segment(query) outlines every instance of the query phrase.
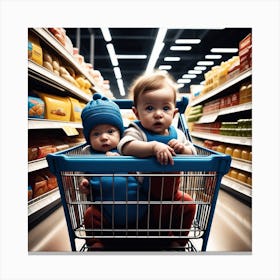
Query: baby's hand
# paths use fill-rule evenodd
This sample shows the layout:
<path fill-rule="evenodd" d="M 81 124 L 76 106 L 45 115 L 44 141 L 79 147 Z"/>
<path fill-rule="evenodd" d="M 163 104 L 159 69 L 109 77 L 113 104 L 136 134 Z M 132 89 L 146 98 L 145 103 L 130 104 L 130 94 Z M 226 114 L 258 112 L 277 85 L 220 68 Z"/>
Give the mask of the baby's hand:
<path fill-rule="evenodd" d="M 106 156 L 120 156 L 120 154 L 116 152 L 112 152 L 108 151 L 106 152 Z"/>
<path fill-rule="evenodd" d="M 163 165 L 167 165 L 169 162 L 172 166 L 174 164 L 173 155 L 176 155 L 172 147 L 169 146 L 165 144 L 159 142 L 155 142 L 153 149 L 154 154 L 159 162 Z"/>
<path fill-rule="evenodd" d="M 84 178 L 85 179 L 82 179 L 79 185 L 79 188 L 81 192 L 87 195 L 89 194 L 89 184 L 88 180 Z"/>
<path fill-rule="evenodd" d="M 180 142 L 176 139 L 173 139 L 169 141 L 168 144 L 171 148 L 173 148 L 174 151 L 179 154 L 184 154 L 185 152 L 185 145 Z"/>

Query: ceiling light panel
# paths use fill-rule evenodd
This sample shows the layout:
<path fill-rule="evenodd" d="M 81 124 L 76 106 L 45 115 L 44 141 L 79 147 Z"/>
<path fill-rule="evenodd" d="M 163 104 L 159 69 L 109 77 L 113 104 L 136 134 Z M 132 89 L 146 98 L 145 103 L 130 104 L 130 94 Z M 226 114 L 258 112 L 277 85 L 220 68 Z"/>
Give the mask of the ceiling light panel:
<path fill-rule="evenodd" d="M 170 61 L 168 62 L 173 61 L 179 61 L 182 59 L 179 57 L 166 57 L 165 56 L 164 61 Z"/>
<path fill-rule="evenodd" d="M 171 45 L 170 50 L 175 51 L 188 51 L 192 49 L 192 47 L 190 46 L 172 46 Z"/>
<path fill-rule="evenodd" d="M 185 74 L 181 77 L 184 79 L 190 79 L 195 78 L 198 76 L 195 74 Z"/>
<path fill-rule="evenodd" d="M 174 43 L 179 44 L 198 44 L 202 41 L 199 39 L 178 39 L 174 41 L 176 42 Z"/>
<path fill-rule="evenodd" d="M 110 28 L 101 28 L 102 33 L 105 41 L 108 42 L 110 42 L 112 39 L 109 29 Z"/>
<path fill-rule="evenodd" d="M 205 55 L 205 59 L 221 59 L 222 57 L 222 55 Z"/>
<path fill-rule="evenodd" d="M 238 48 L 212 48 L 210 51 L 213 53 L 236 53 L 238 52 Z"/>
<path fill-rule="evenodd" d="M 177 83 L 181 84 L 190 83 L 191 81 L 191 79 L 179 79 L 178 78 Z"/>
<path fill-rule="evenodd" d="M 173 67 L 170 65 L 160 65 L 158 68 L 161 70 L 169 70 Z"/>
<path fill-rule="evenodd" d="M 119 59 L 146 59 L 147 57 L 147 55 L 117 55 L 115 56 Z"/>
<path fill-rule="evenodd" d="M 115 75 L 116 79 L 121 79 L 122 77 L 121 72 L 119 67 L 115 67 L 113 68 Z"/>
<path fill-rule="evenodd" d="M 200 70 L 190 70 L 189 69 L 188 74 L 200 74 L 203 72 Z"/>
<path fill-rule="evenodd" d="M 198 60 L 197 65 L 201 66 L 201 65 L 205 66 L 209 66 L 214 65 L 214 62 L 212 61 L 199 61 Z"/>
<path fill-rule="evenodd" d="M 113 66 L 118 66 L 118 60 L 116 56 L 115 50 L 113 44 L 110 43 L 106 45 L 111 61 Z"/>
<path fill-rule="evenodd" d="M 163 43 L 167 30 L 167 28 L 159 28 L 155 42 L 147 67 L 145 72 L 148 73 L 152 72 L 155 66 L 159 56 L 165 44 Z"/>
<path fill-rule="evenodd" d="M 196 66 L 195 65 L 194 70 L 199 70 L 203 71 L 207 69 L 207 67 L 205 66 Z"/>

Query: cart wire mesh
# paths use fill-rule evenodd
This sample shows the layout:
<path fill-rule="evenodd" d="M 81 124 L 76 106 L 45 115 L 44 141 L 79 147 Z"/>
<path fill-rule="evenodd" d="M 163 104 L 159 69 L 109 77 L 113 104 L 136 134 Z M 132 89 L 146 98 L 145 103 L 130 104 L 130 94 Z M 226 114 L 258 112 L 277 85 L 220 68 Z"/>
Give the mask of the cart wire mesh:
<path fill-rule="evenodd" d="M 197 239 L 202 239 L 202 251 L 206 250 L 212 220 L 221 179 L 229 167 L 229 158 L 217 154 L 213 155 L 213 151 L 197 146 L 196 147 L 198 154 L 194 156 L 177 156 L 174 166 L 167 168 L 168 171 L 159 172 L 160 166 L 152 159 L 138 159 L 131 157 L 94 157 L 90 155 L 81 155 L 81 151 L 84 145 L 61 154 L 56 160 L 56 166 L 62 165 L 67 171 L 59 171 L 57 175 L 71 242 L 72 249 L 76 250 L 75 238 L 85 240 L 93 238 L 116 240 L 132 239 L 136 242 L 150 239 L 154 241 L 161 239 L 177 240 L 182 239 L 187 240 L 187 245 L 182 249 L 188 251 L 197 251 L 191 241 Z M 114 178 L 120 177 L 127 178 L 132 175 L 140 181 L 147 179 L 150 186 L 152 178 L 160 178 L 162 194 L 166 179 L 178 177 L 180 183 L 180 190 L 191 197 L 192 201 L 175 201 L 174 199 L 166 200 L 162 197 L 156 201 L 152 198 L 148 189 L 147 199 L 141 201 L 139 193 L 141 188 L 137 189 L 137 200 L 103 200 L 101 194 L 101 199 L 96 201 L 92 192 L 87 195 L 81 193 L 79 186 L 79 179 L 85 175 L 86 170 L 86 176 L 93 177 L 113 177 L 112 192 L 114 198 Z M 188 228 L 184 228 L 182 223 L 183 217 L 183 211 L 178 218 L 182 221 L 176 228 L 172 227 L 174 218 L 173 211 L 174 207 L 189 204 L 196 205 L 196 210 L 192 225 Z M 116 224 L 114 220 L 114 209 L 121 206 L 125 207 L 125 215 L 128 216 L 129 208 L 133 204 L 136 208 L 136 224 L 130 225 L 127 218 L 125 224 L 121 226 Z M 84 221 L 85 210 L 92 206 L 98 206 L 101 212 L 101 223 L 99 228 L 85 228 Z M 105 206 L 110 206 L 112 211 L 112 218 L 109 228 L 102 219 Z M 159 210 L 159 219 L 156 227 L 150 225 L 152 208 L 156 206 Z M 163 223 L 162 209 L 169 208 L 168 221 Z M 146 207 L 147 213 L 142 220 L 138 217 L 141 207 Z M 100 182 L 100 194 L 104 186 Z M 86 250 L 88 246 L 84 245 L 81 250 Z M 58 159 L 64 161 L 60 163 Z M 172 230 L 173 235 L 169 235 Z"/>

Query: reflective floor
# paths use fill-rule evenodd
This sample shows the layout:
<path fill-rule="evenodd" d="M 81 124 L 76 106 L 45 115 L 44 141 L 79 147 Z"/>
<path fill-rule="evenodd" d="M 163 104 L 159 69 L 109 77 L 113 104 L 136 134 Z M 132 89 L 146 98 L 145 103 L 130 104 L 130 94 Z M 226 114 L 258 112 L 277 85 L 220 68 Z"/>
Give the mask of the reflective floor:
<path fill-rule="evenodd" d="M 208 242 L 207 249 L 208 252 L 251 252 L 252 248 L 252 225 L 251 208 L 228 193 L 220 189 L 216 209 Z M 28 239 L 28 245 L 29 251 L 46 252 L 60 252 L 71 251 L 66 224 L 62 207 L 60 207 L 38 225 L 29 231 Z"/>

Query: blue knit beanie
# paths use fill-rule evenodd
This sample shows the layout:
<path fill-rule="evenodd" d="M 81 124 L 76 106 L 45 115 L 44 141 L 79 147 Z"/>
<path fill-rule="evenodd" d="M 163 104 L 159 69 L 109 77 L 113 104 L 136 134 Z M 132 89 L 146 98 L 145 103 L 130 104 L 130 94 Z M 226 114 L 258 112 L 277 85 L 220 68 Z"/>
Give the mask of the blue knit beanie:
<path fill-rule="evenodd" d="M 93 96 L 93 100 L 87 103 L 87 104 L 82 111 L 81 115 L 83 127 L 83 132 L 86 140 L 89 145 L 90 143 L 90 138 L 89 136 L 91 131 L 96 125 L 105 124 L 110 124 L 116 127 L 120 130 L 120 134 L 122 135 L 124 130 L 123 122 L 120 110 L 117 104 L 110 100 L 106 97 L 96 92 Z"/>

